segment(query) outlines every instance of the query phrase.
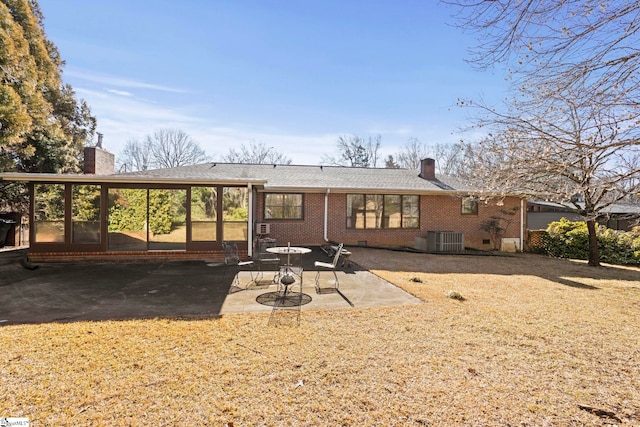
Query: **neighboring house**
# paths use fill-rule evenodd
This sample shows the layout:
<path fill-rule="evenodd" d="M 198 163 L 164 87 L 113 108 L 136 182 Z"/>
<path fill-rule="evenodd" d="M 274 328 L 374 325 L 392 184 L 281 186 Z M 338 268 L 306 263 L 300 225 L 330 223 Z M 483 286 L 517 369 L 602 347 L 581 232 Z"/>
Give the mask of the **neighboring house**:
<path fill-rule="evenodd" d="M 83 259 L 218 259 L 222 257 L 221 245 L 224 240 L 236 241 L 241 251 L 250 256 L 258 238 L 274 238 L 279 243 L 311 246 L 340 241 L 349 246 L 414 247 L 417 238 L 434 237 L 434 232 L 451 231 L 464 237 L 464 245 L 469 248 L 493 249 L 489 233 L 480 229 L 482 223 L 508 210 L 512 213 L 505 237 L 521 249 L 525 230 L 524 217 L 525 200 L 515 197 L 506 197 L 490 202 L 479 201 L 477 192 L 455 178 L 435 177 L 435 160 L 423 159 L 421 170 L 282 165 L 262 165 L 213 163 L 129 173 L 113 174 L 113 155 L 96 146 L 85 149 L 85 174 L 46 174 L 2 173 L 0 179 L 28 182 L 31 194 L 31 213 L 30 258 L 36 261 Z"/>
<path fill-rule="evenodd" d="M 542 230 L 547 228 L 550 223 L 558 221 L 563 217 L 571 221 L 582 221 L 585 219 L 574 210 L 566 206 L 551 202 L 532 200 L 527 201 L 527 226 L 529 230 Z M 601 225 L 605 225 L 609 228 L 628 231 L 633 227 L 639 225 L 640 211 L 640 205 L 626 204 L 613 204 L 601 210 L 602 216 L 598 221 Z"/>

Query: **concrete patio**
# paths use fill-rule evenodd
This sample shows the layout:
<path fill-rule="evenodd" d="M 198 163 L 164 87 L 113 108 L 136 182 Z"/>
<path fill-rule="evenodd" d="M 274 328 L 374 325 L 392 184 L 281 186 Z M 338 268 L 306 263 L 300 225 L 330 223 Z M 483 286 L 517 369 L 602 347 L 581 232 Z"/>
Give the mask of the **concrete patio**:
<path fill-rule="evenodd" d="M 134 319 L 141 318 L 197 318 L 253 312 L 270 312 L 274 307 L 257 302 L 261 294 L 276 291 L 277 287 L 271 282 L 273 271 L 264 273 L 264 279 L 245 290 L 236 291 L 232 284 L 236 273 L 242 285 L 251 281 L 250 272 L 227 268 L 221 263 L 194 261 L 132 264 L 44 263 L 31 270 L 24 268 L 17 257 L 3 251 L 0 264 L 0 326 L 11 324 Z M 419 304 L 421 301 L 357 265 L 357 260 L 347 267 L 339 269 L 340 292 L 328 292 L 316 293 L 314 260 L 328 261 L 327 256 L 318 248 L 314 248 L 313 253 L 304 256 L 303 292 L 306 296 L 300 311 L 364 308 L 368 307 Z M 334 278 L 331 272 L 323 272 L 321 278 L 324 287 Z"/>

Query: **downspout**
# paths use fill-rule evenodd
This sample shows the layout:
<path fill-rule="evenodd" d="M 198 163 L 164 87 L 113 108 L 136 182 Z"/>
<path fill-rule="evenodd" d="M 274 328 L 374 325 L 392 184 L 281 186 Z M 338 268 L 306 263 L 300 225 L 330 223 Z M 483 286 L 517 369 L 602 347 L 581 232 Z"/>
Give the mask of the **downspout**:
<path fill-rule="evenodd" d="M 524 252 L 524 234 L 525 230 L 524 215 L 524 209 L 525 205 L 524 202 L 524 198 L 521 198 L 520 215 L 520 252 Z"/>
<path fill-rule="evenodd" d="M 330 191 L 328 187 L 325 194 L 324 207 L 324 214 L 323 237 L 325 242 L 329 242 L 328 235 L 328 198 Z"/>
<path fill-rule="evenodd" d="M 254 212 L 253 208 L 254 204 L 253 201 L 254 197 L 254 193 L 253 188 L 251 183 L 248 183 L 248 191 L 249 195 L 248 206 L 248 225 L 247 240 L 248 238 L 247 245 L 247 254 L 250 258 L 252 255 L 253 246 L 252 244 L 253 240 L 254 220 Z"/>

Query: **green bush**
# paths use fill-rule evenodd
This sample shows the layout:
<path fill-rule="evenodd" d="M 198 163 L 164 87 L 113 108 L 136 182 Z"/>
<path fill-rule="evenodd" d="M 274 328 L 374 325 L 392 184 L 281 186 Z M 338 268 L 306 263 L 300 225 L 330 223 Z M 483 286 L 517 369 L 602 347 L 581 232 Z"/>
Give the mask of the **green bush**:
<path fill-rule="evenodd" d="M 588 239 L 588 231 L 586 223 L 581 221 L 572 221 L 562 218 L 561 220 L 550 224 L 543 236 L 543 249 L 546 254 L 557 257 L 576 259 L 588 259 L 589 246 Z M 614 264 L 640 264 L 640 226 L 628 232 L 610 229 L 603 226 L 597 226 L 597 235 L 601 261 Z"/>
<path fill-rule="evenodd" d="M 146 190 L 134 189 L 121 189 L 117 192 L 110 195 L 109 224 L 109 232 L 128 231 L 140 231 L 146 229 L 147 213 L 147 205 L 149 212 L 149 230 L 154 234 L 166 234 L 170 233 L 172 228 L 171 203 L 171 194 L 170 190 L 153 189 L 149 191 L 148 205 L 147 202 L 147 194 Z"/>

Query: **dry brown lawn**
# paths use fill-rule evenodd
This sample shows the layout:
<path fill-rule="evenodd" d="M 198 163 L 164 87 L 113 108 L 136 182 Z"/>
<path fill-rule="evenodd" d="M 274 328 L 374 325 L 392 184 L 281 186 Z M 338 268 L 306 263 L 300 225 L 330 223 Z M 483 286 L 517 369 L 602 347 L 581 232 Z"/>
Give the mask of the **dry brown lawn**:
<path fill-rule="evenodd" d="M 164 319 L 8 326 L 0 328 L 0 416 L 29 417 L 33 426 L 224 426 L 336 426 L 529 425 L 533 426 L 640 425 L 640 269 L 609 266 L 595 269 L 578 262 L 522 254 L 511 256 L 448 256 L 405 253 L 370 249 L 355 249 L 351 259 L 422 299 L 424 304 L 401 307 L 302 312 L 299 327 L 268 326 L 268 314 L 239 314 L 204 320 Z M 444 296 L 450 290 L 461 293 L 463 302 Z"/>

